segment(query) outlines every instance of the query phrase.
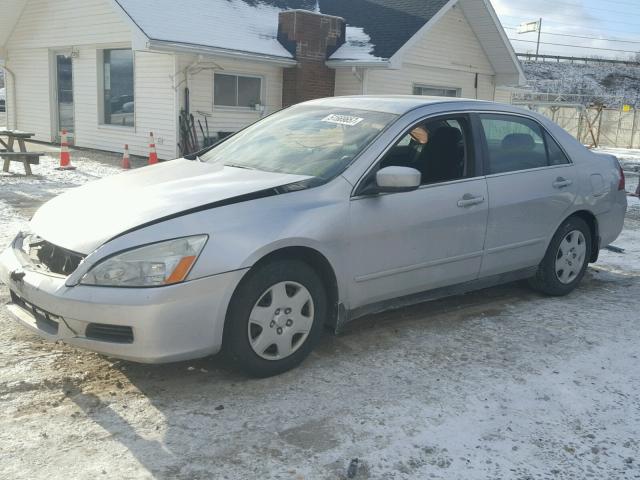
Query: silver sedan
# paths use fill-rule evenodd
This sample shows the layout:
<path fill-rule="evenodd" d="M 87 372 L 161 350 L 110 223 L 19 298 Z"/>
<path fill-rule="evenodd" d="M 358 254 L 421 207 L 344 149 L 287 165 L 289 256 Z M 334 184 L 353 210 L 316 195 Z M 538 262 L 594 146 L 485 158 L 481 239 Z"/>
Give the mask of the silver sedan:
<path fill-rule="evenodd" d="M 0 257 L 0 278 L 11 290 L 9 310 L 18 321 L 47 338 L 138 362 L 168 362 L 210 355 L 222 350 L 252 376 L 275 375 L 297 365 L 311 352 L 325 326 L 338 330 L 348 321 L 366 314 L 519 279 L 528 279 L 533 288 L 548 295 L 567 295 L 580 283 L 588 263 L 597 261 L 599 250 L 617 238 L 622 228 L 626 209 L 624 178 L 616 157 L 592 153 L 555 124 L 531 112 L 489 102 L 413 97 L 342 97 L 307 102 L 276 113 L 196 155 L 110 177 L 70 191 L 48 202 L 33 216 L 29 231 L 21 232 Z"/>

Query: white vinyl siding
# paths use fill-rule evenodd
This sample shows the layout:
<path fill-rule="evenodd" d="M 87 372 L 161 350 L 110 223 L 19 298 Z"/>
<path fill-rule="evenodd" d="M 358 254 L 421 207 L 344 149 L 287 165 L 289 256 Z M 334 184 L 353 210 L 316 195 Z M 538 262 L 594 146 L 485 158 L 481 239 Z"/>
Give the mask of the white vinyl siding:
<path fill-rule="evenodd" d="M 131 41 L 131 30 L 122 17 L 114 8 L 112 2 L 105 0 L 58 0 L 54 1 L 46 0 L 29 0 L 12 34 L 7 46 L 9 51 L 15 48 L 23 49 L 45 47 L 54 49 L 74 45 L 87 45 Z"/>
<path fill-rule="evenodd" d="M 488 75 L 493 75 L 494 71 L 479 41 L 461 10 L 457 7 L 452 7 L 427 33 L 423 38 L 409 49 L 404 56 L 403 62 L 407 64 L 420 65 L 467 72 L 476 72 Z"/>
<path fill-rule="evenodd" d="M 17 92 L 22 92 L 15 97 L 17 108 L 14 104 L 14 84 L 12 75 L 6 75 L 6 96 L 8 116 L 8 127 L 35 133 L 37 140 L 50 141 L 51 125 L 51 95 L 49 79 L 49 51 L 45 49 L 30 49 L 10 52 L 7 65 L 15 75 L 17 86 Z M 18 118 L 17 126 L 15 123 L 16 111 Z"/>
<path fill-rule="evenodd" d="M 414 84 L 444 85 L 461 90 L 461 97 L 470 98 L 475 98 L 476 94 L 475 87 L 475 73 L 455 71 L 443 69 L 410 65 L 405 65 L 401 70 L 371 70 L 367 73 L 366 94 L 405 94 L 409 95 L 413 93 Z M 478 74 L 478 99 L 493 100 L 494 85 L 493 76 Z"/>
<path fill-rule="evenodd" d="M 357 69 L 355 73 L 353 72 L 352 68 L 336 68 L 335 87 L 335 96 L 354 95 L 362 95 L 362 84 L 361 79 L 364 72 L 363 69 Z"/>
<path fill-rule="evenodd" d="M 157 152 L 160 158 L 169 159 L 176 157 L 176 145 L 175 94 L 172 81 L 174 69 L 174 59 L 172 55 L 135 51 L 134 58 L 135 128 L 101 124 L 99 109 L 100 97 L 97 80 L 99 75 L 98 50 L 91 48 L 81 49 L 79 58 L 74 60 L 75 106 L 76 126 L 75 141 L 77 146 L 113 151 L 122 151 L 124 144 L 129 144 L 131 154 L 148 156 L 149 133 L 153 131 L 156 141 Z"/>
<path fill-rule="evenodd" d="M 173 55 L 142 52 L 135 52 L 135 74 L 134 83 L 136 103 L 135 128 L 101 125 L 99 112 L 100 92 L 98 88 L 98 51 L 95 47 L 77 48 L 78 58 L 73 59 L 75 142 L 76 146 L 119 152 L 127 142 L 133 155 L 147 155 L 149 132 L 153 131 L 156 137 L 157 149 L 160 158 L 176 158 L 176 147 L 175 92 L 173 88 L 174 60 Z M 11 50 L 9 66 L 15 73 L 17 81 L 18 129 L 34 132 L 38 141 L 55 141 L 56 128 L 51 87 L 55 80 L 48 49 Z"/>
<path fill-rule="evenodd" d="M 498 102 L 507 104 L 511 104 L 512 92 L 511 90 L 503 88 L 497 87 L 495 93 L 495 101 Z"/>
<path fill-rule="evenodd" d="M 475 34 L 460 8 L 453 7 L 421 38 L 405 52 L 399 69 L 372 68 L 363 73 L 364 85 L 352 72 L 350 68 L 339 68 L 336 72 L 336 95 L 364 94 L 413 94 L 415 85 L 436 86 L 459 89 L 461 97 L 493 100 L 495 89 L 495 75 L 488 58 Z M 476 91 L 476 73 L 478 78 Z"/>
<path fill-rule="evenodd" d="M 177 131 L 176 94 L 172 84 L 175 71 L 175 55 L 134 51 L 135 128 L 126 128 L 101 124 L 99 108 L 102 93 L 99 89 L 99 51 L 112 48 L 131 48 L 132 29 L 108 0 L 61 1 L 29 0 L 8 44 L 7 66 L 16 73 L 17 89 L 18 121 L 17 128 L 34 132 L 37 140 L 48 141 L 56 140 L 56 122 L 53 89 L 56 71 L 52 68 L 53 52 L 74 50 L 73 68 L 75 130 L 74 138 L 76 146 L 121 152 L 125 143 L 129 144 L 131 154 L 147 156 L 150 130 L 155 134 L 159 158 L 170 159 L 176 157 Z M 11 82 L 9 78 L 7 94 L 8 100 L 13 97 Z"/>
<path fill-rule="evenodd" d="M 213 58 L 205 59 L 199 65 L 197 57 L 189 55 L 178 55 L 178 82 L 182 81 L 179 90 L 180 109 L 184 108 L 184 87 L 188 85 L 190 93 L 190 112 L 194 114 L 196 122 L 199 118 L 204 125 L 204 117 L 197 112 L 201 112 L 212 115 L 208 119 L 209 128 L 211 136 L 215 136 L 219 132 L 235 132 L 269 114 L 282 108 L 282 67 L 251 61 L 236 60 L 223 58 Z M 258 77 L 262 78 L 262 100 L 264 109 L 263 113 L 250 109 L 238 109 L 222 106 L 214 106 L 214 85 L 213 80 L 214 72 L 235 75 L 245 75 Z M 187 74 L 188 82 L 184 84 L 185 72 L 188 68 L 191 73 Z M 198 135 L 201 135 L 198 127 Z"/>

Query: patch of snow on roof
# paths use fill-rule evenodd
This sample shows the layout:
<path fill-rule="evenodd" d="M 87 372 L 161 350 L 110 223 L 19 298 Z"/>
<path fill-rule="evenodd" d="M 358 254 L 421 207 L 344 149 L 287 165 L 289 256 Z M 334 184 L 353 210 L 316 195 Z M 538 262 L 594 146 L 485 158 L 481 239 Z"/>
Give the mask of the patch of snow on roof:
<path fill-rule="evenodd" d="M 117 0 L 120 5 L 149 38 L 153 40 L 218 48 L 235 51 L 247 52 L 291 59 L 293 55 L 277 40 L 279 14 L 282 10 L 276 6 L 257 1 L 251 2 L 240 0 L 224 0 L 213 2 L 209 0 L 189 0 L 185 2 L 176 2 L 172 0 L 151 0 L 147 2 L 140 2 L 136 0 Z M 335 52 L 331 60 L 382 61 L 373 54 L 374 46 L 369 35 L 360 27 L 346 26 L 346 43 Z M 315 7 L 316 12 L 320 12 L 320 5 L 317 1 Z"/>
<path fill-rule="evenodd" d="M 346 41 L 330 58 L 330 60 L 342 60 L 365 61 L 381 61 L 384 59 L 377 57 L 373 54 L 374 46 L 371 42 L 371 37 L 360 27 L 346 26 Z"/>
<path fill-rule="evenodd" d="M 209 0 L 189 0 L 185 2 L 177 2 L 173 0 L 151 0 L 144 2 L 136 0 L 116 0 L 149 38 L 155 40 L 210 47 L 287 58 L 293 57 L 277 40 L 279 8 L 259 2 L 251 5 L 241 0 L 228 0 L 213 2 Z"/>

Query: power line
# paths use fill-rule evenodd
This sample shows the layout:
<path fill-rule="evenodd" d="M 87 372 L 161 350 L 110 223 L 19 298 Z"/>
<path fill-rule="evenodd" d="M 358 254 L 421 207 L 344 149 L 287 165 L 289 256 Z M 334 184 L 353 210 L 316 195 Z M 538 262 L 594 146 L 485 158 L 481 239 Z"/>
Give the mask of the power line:
<path fill-rule="evenodd" d="M 617 0 L 608 0 L 609 3 L 619 4 L 621 5 L 636 6 L 637 8 L 638 4 L 634 2 L 628 2 Z"/>
<path fill-rule="evenodd" d="M 628 50 L 612 49 L 599 47 L 585 46 L 569 44 L 563 44 L 548 42 L 540 42 L 540 44 L 547 45 L 578 48 L 593 50 L 599 50 L 616 52 L 623 53 L 629 53 L 633 54 L 638 53 L 638 51 L 632 50 Z M 512 38 L 508 38 L 512 41 L 515 41 L 529 43 L 537 44 L 538 42 L 531 40 L 527 40 Z"/>
<path fill-rule="evenodd" d="M 551 20 L 547 18 L 549 17 L 544 17 L 544 21 L 547 23 L 551 23 L 563 26 L 573 27 L 580 28 L 588 28 L 591 30 L 603 32 L 610 33 L 610 30 L 583 25 L 567 23 L 557 20 Z M 502 15 L 502 17 L 516 19 L 521 21 L 524 19 L 530 19 L 532 16 L 522 16 Z M 633 32 L 624 31 L 624 33 L 633 33 L 637 34 L 637 24 L 633 24 L 636 28 Z"/>
<path fill-rule="evenodd" d="M 592 10 L 597 11 L 602 11 L 610 13 L 614 13 L 624 15 L 627 17 L 631 16 L 640 15 L 640 12 L 623 12 L 619 10 L 614 10 L 595 7 L 587 6 L 582 5 L 584 4 L 565 2 L 566 1 L 546 0 L 538 0 L 557 5 L 563 5 L 575 7 L 579 7 L 586 11 Z M 635 6 L 638 7 L 637 3 Z"/>
<path fill-rule="evenodd" d="M 558 33 L 543 31 L 542 34 L 545 35 L 550 35 L 567 37 L 596 40 L 611 42 L 629 43 L 632 44 L 640 44 L 640 41 L 624 40 L 620 39 L 606 38 L 602 38 L 590 36 L 586 36 L 567 34 Z M 506 26 L 503 28 L 510 30 L 518 30 L 517 27 Z"/>

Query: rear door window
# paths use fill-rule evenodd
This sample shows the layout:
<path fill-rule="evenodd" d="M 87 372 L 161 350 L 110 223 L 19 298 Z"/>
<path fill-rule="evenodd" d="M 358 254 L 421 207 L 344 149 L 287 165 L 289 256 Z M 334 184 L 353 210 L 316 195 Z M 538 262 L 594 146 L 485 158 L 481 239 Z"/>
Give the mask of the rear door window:
<path fill-rule="evenodd" d="M 542 127 L 536 122 L 527 118 L 507 115 L 481 114 L 480 118 L 488 148 L 488 174 L 494 174 L 525 170 L 569 163 L 561 149 Z"/>

